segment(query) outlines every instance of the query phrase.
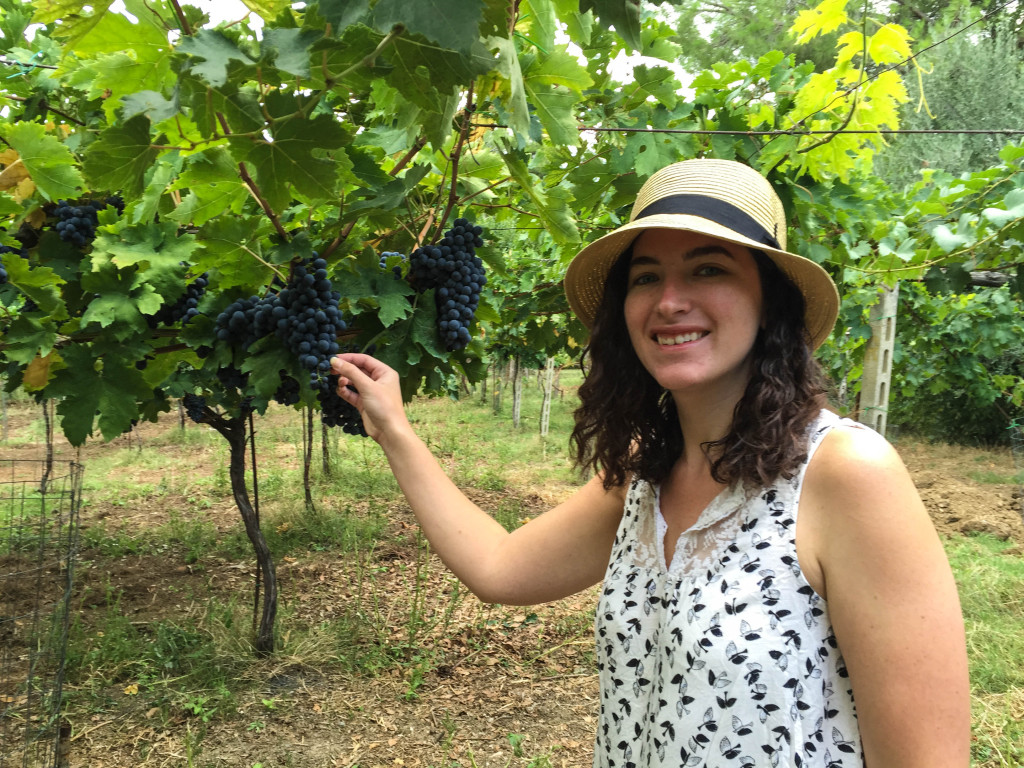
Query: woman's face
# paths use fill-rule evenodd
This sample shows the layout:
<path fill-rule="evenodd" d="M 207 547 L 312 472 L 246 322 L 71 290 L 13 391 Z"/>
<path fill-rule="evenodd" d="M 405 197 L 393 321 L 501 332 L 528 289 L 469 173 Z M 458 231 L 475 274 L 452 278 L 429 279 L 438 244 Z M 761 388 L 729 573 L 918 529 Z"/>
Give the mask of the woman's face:
<path fill-rule="evenodd" d="M 662 387 L 677 394 L 706 392 L 716 397 L 741 397 L 749 380 L 753 346 L 762 322 L 762 293 L 759 271 L 749 249 L 699 234 L 669 229 L 648 229 L 633 244 L 624 309 L 624 317 L 632 345 L 640 361 Z"/>

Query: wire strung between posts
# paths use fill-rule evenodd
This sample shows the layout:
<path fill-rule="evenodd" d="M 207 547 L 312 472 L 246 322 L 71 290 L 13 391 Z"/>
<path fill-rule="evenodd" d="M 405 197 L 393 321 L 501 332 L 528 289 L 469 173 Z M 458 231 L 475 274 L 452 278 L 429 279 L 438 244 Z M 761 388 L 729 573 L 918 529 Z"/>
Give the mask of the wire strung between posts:
<path fill-rule="evenodd" d="M 895 135 L 906 134 L 991 135 L 1024 135 L 1024 129 L 876 129 L 872 130 L 862 129 L 826 130 L 795 129 L 757 130 L 672 129 L 662 128 L 611 127 L 592 127 L 580 125 L 576 128 L 581 131 L 631 133 L 715 135 L 768 136 L 782 136 L 787 135 L 802 136 L 806 135 L 875 134 Z M 483 128 L 510 128 L 505 124 L 474 123 L 472 127 Z"/>

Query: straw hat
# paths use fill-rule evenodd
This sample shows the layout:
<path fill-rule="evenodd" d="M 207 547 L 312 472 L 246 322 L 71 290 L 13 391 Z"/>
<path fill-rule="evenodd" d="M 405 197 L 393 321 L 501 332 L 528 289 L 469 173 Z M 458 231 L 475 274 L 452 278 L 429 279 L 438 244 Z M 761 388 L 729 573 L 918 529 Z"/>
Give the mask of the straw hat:
<path fill-rule="evenodd" d="M 563 284 L 570 306 L 587 328 L 592 327 L 603 293 L 608 272 L 621 253 L 646 229 L 657 228 L 684 230 L 707 235 L 762 251 L 776 263 L 802 293 L 805 300 L 805 323 L 814 349 L 818 348 L 829 335 L 838 315 L 839 301 L 837 290 L 828 273 L 815 262 L 786 251 L 785 213 L 781 201 L 767 180 L 756 171 L 738 162 L 712 159 L 693 159 L 669 165 L 652 175 L 641 188 L 627 223 L 583 248 L 569 265 Z"/>

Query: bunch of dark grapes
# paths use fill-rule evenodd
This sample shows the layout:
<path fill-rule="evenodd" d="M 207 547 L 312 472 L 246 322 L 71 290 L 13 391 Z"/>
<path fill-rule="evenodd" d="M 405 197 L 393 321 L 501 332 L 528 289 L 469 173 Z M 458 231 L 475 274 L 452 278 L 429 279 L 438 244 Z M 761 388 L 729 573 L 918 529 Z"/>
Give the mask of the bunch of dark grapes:
<path fill-rule="evenodd" d="M 330 358 L 338 352 L 337 334 L 346 328 L 338 303 L 341 294 L 334 290 L 327 274 L 326 261 L 315 257 L 310 263 L 298 265 L 293 268 L 288 284 L 275 296 L 271 297 L 257 313 L 257 326 L 271 328 L 288 349 L 311 374 L 311 381 L 315 386 L 330 370 Z"/>
<path fill-rule="evenodd" d="M 224 309 L 217 317 L 215 321 L 216 330 L 215 334 L 218 340 L 227 342 L 246 351 L 256 341 L 267 333 L 266 329 L 261 333 L 257 333 L 255 326 L 256 309 L 266 300 L 254 295 L 246 299 L 237 300 Z"/>
<path fill-rule="evenodd" d="M 204 273 L 188 284 L 184 294 L 173 304 L 163 306 L 154 316 L 154 320 L 158 323 L 168 325 L 173 325 L 179 322 L 187 323 L 199 314 L 198 305 L 209 283 L 208 273 Z"/>
<path fill-rule="evenodd" d="M 410 254 L 410 272 L 415 288 L 421 292 L 434 287 L 439 331 L 448 352 L 464 349 L 470 340 L 469 327 L 478 305 L 480 291 L 487 282 L 481 259 L 475 255 L 475 248 L 483 245 L 481 227 L 472 225 L 465 217 L 454 220 L 454 225 L 436 245 L 422 247 Z"/>
<path fill-rule="evenodd" d="M 281 382 L 273 397 L 274 401 L 285 406 L 289 406 L 297 404 L 301 398 L 299 381 L 292 377 L 287 375 L 285 371 L 281 371 Z"/>
<path fill-rule="evenodd" d="M 64 200 L 59 200 L 55 213 L 57 220 L 55 227 L 61 239 L 80 247 L 86 247 L 94 240 L 98 223 L 98 212 L 104 208 L 110 206 L 114 207 L 120 216 L 124 209 L 124 200 L 118 195 L 107 197 L 104 201 L 83 200 L 75 202 Z"/>
<path fill-rule="evenodd" d="M 390 257 L 398 257 L 403 262 L 407 261 L 405 255 L 398 252 L 385 251 L 380 253 L 379 267 L 383 270 L 387 269 L 387 263 Z M 392 270 L 395 280 L 400 280 L 402 277 L 402 265 L 401 263 L 393 265 Z"/>
<path fill-rule="evenodd" d="M 69 242 L 80 247 L 88 246 L 95 237 L 96 228 L 98 223 L 98 209 L 91 202 L 75 205 L 65 200 L 60 200 L 55 213 L 57 220 L 55 227 L 62 240 Z"/>
<path fill-rule="evenodd" d="M 226 389 L 236 389 L 240 391 L 244 390 L 248 384 L 249 374 L 238 369 L 233 365 L 229 365 L 219 368 L 216 373 L 217 377 L 221 384 Z"/>
<path fill-rule="evenodd" d="M 201 396 L 189 393 L 183 396 L 183 402 L 186 412 L 190 419 L 197 423 L 202 423 L 205 421 L 207 412 L 207 404 L 205 398 Z"/>
<path fill-rule="evenodd" d="M 330 427 L 339 427 L 347 434 L 364 437 L 368 436 L 361 417 L 357 409 L 337 395 L 338 376 L 334 375 L 329 375 L 322 380 L 317 390 L 317 397 L 321 407 L 321 419 L 324 424 Z"/>

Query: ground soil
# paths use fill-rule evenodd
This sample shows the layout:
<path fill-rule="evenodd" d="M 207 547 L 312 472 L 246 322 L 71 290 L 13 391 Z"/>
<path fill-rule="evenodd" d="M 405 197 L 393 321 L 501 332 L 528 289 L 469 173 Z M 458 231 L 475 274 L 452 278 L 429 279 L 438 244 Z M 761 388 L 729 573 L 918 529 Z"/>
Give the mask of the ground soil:
<path fill-rule="evenodd" d="M 415 529 L 409 510 L 399 503 L 387 516 L 396 543 L 379 547 L 372 556 L 374 616 L 386 627 L 391 616 L 395 633 L 407 632 L 407 596 L 418 593 L 411 583 L 423 572 L 423 606 L 442 605 L 447 617 L 416 640 L 441 663 L 393 665 L 374 675 L 341 672 L 331 661 L 299 648 L 249 665 L 232 713 L 190 714 L 148 706 L 145 696 L 131 692 L 130 680 L 109 680 L 108 706 L 98 707 L 71 684 L 70 734 L 66 746 L 70 766 L 303 766 L 481 766 L 589 766 L 598 699 L 587 616 L 595 598 L 593 590 L 565 601 L 531 609 L 484 606 L 471 596 L 451 601 L 452 578 L 436 560 L 421 563 L 409 532 Z M 252 566 L 219 559 L 183 565 L 180 553 L 111 558 L 84 551 L 76 587 L 75 610 L 86 625 L 110 610 L 111 600 L 140 629 L 159 619 L 198 623 L 211 598 L 225 601 L 252 589 Z M 945 536 L 989 534 L 1005 541 L 1007 552 L 1024 553 L 1020 495 L 1010 450 L 978 450 L 904 440 L 898 446 L 938 531 Z M 312 624 L 332 618 L 356 597 L 354 566 L 333 553 L 311 551 L 282 559 L 277 567 L 291 622 Z M 165 498 L 133 508 L 86 503 L 82 524 L 86 528 L 112 516 L 130 529 L 164 524 L 174 504 L 188 504 L 185 498 Z M 205 512 L 221 531 L 239 525 L 233 504 L 227 499 Z M 15 449 L 0 445 L 0 459 L 38 458 L 43 445 L 20 442 Z M 524 494 L 517 498 L 527 518 L 559 499 Z M 91 457 L 124 446 L 127 436 L 112 444 L 88 444 L 78 457 L 88 466 Z M 130 439 L 145 442 L 174 424 L 142 425 Z M 13 413 L 8 428 L 14 434 L 38 415 Z M 75 455 L 57 438 L 58 461 Z M 495 501 L 494 493 L 469 489 L 480 501 Z M 509 738 L 525 735 L 518 748 Z"/>

